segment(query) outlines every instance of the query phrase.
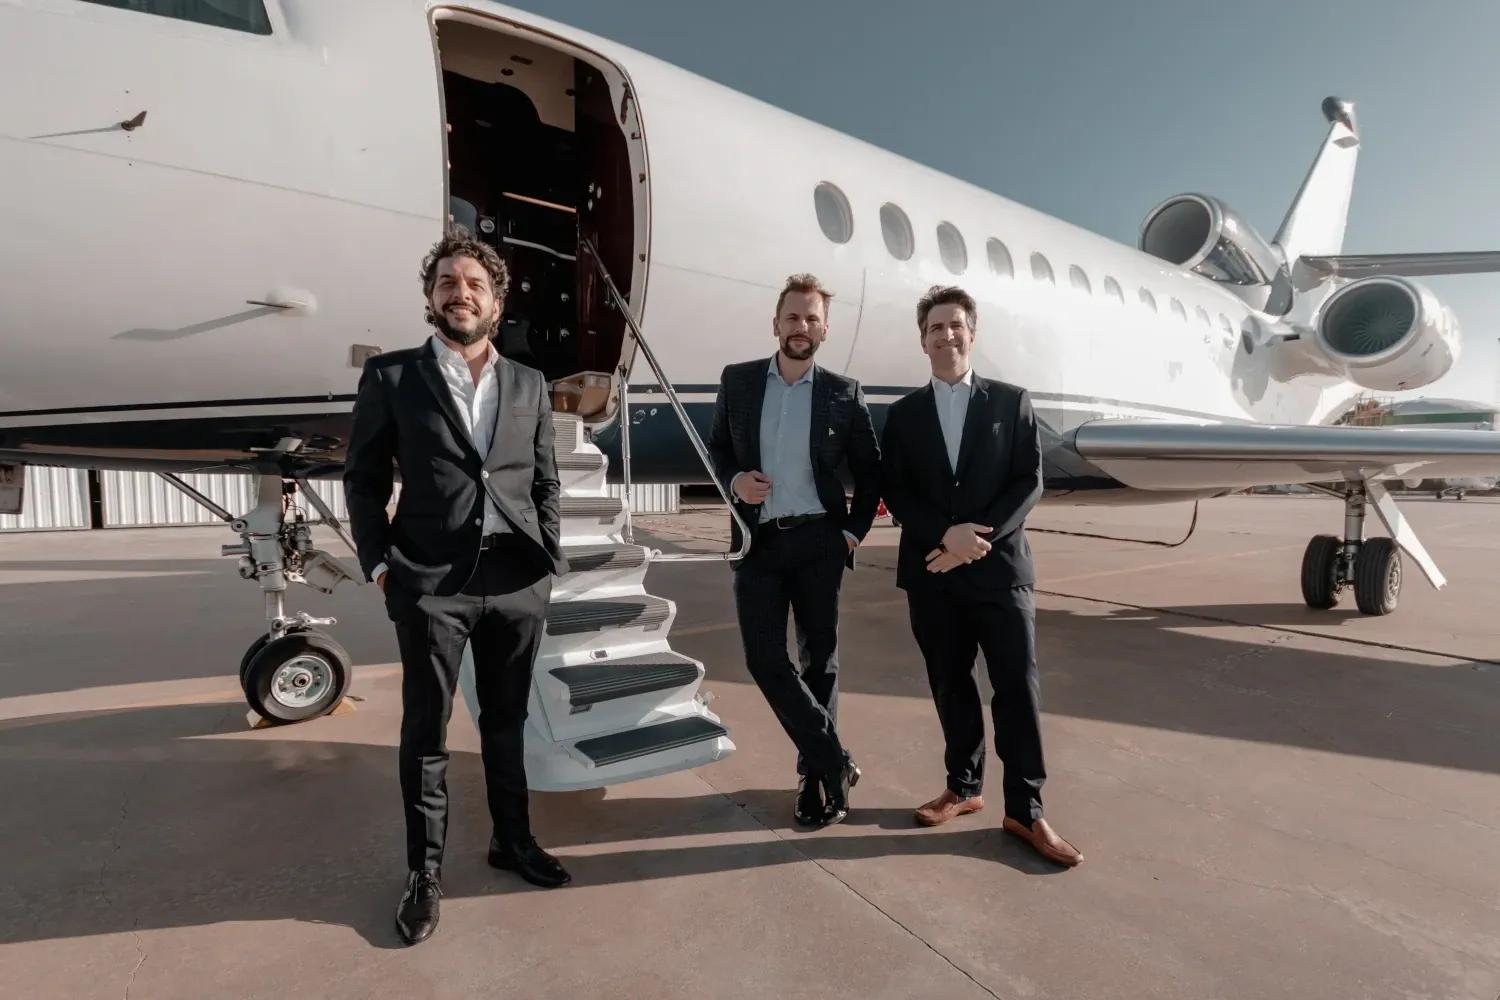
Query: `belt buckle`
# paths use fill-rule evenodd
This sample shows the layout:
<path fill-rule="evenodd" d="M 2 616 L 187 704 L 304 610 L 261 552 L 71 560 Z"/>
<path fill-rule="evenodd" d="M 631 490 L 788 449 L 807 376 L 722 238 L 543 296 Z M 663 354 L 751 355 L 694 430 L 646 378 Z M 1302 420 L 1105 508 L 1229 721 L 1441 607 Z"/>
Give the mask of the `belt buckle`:
<path fill-rule="evenodd" d="M 773 522 L 776 527 L 781 530 L 787 530 L 791 527 L 795 527 L 795 525 L 788 525 L 781 523 L 784 521 L 795 519 L 795 515 L 777 516 Z"/>

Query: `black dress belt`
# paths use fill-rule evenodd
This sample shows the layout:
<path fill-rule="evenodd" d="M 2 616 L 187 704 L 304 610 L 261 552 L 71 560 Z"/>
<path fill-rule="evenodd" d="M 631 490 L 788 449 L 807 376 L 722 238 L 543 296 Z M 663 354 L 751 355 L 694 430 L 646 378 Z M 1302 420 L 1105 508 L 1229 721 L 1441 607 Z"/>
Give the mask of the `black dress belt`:
<path fill-rule="evenodd" d="M 513 540 L 514 536 L 509 533 L 493 533 L 482 536 L 479 547 L 481 551 L 488 550 L 501 547 L 508 544 Z"/>
<path fill-rule="evenodd" d="M 760 523 L 760 527 L 774 527 L 785 530 L 797 527 L 823 518 L 825 513 L 820 512 L 808 514 L 778 517 Z"/>

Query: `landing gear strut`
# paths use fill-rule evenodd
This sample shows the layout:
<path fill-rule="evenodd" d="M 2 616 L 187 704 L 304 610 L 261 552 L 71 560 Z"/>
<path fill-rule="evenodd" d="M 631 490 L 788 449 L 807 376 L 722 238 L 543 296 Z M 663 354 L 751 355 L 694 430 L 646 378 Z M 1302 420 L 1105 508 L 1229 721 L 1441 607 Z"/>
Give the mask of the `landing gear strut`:
<path fill-rule="evenodd" d="M 1403 576 L 1402 549 L 1406 548 L 1435 587 L 1442 587 L 1444 580 L 1382 486 L 1374 482 L 1351 483 L 1346 493 L 1321 490 L 1342 498 L 1345 505 L 1344 538 L 1331 535 L 1313 536 L 1304 553 L 1301 572 L 1301 588 L 1306 605 L 1317 610 L 1335 607 L 1343 591 L 1352 587 L 1359 612 L 1377 616 L 1391 614 L 1398 606 Z M 1371 502 L 1393 536 L 1365 539 L 1363 531 L 1367 507 Z"/>
<path fill-rule="evenodd" d="M 268 631 L 254 641 L 241 658 L 239 677 L 249 707 L 271 724 L 298 722 L 330 712 L 341 702 L 352 680 L 352 662 L 348 652 L 321 628 L 337 623 L 334 618 L 316 618 L 303 611 L 289 616 L 284 606 L 288 580 L 301 583 L 326 594 L 351 575 L 339 561 L 314 547 L 311 530 L 315 523 L 329 524 L 352 548 L 352 541 L 331 511 L 305 481 L 285 479 L 280 473 L 259 475 L 256 507 L 238 519 L 175 475 L 165 474 L 161 478 L 229 524 L 242 542 L 223 546 L 222 554 L 239 556 L 238 574 L 244 579 L 258 581 L 264 596 Z M 299 491 L 322 517 L 316 523 L 292 503 Z"/>

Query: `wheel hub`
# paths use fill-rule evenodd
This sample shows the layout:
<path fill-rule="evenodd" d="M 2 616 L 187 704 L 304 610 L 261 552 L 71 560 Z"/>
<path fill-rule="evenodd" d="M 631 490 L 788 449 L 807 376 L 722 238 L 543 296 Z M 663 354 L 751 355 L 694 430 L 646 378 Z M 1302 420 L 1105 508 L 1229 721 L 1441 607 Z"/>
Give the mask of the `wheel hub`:
<path fill-rule="evenodd" d="M 329 663 L 319 655 L 303 654 L 293 658 L 277 669 L 272 679 L 270 694 L 277 702 L 291 709 L 301 709 L 315 704 L 326 696 L 333 686 L 333 671 Z"/>

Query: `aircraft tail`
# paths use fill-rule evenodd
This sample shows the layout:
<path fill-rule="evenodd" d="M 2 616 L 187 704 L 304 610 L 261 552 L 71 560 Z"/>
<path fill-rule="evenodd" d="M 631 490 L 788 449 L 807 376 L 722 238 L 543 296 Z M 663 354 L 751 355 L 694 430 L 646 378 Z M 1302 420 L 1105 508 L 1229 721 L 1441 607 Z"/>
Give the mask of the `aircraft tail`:
<path fill-rule="evenodd" d="M 1353 103 L 1336 97 L 1327 97 L 1321 109 L 1331 126 L 1303 183 L 1272 242 L 1281 250 L 1288 267 L 1294 267 L 1300 256 L 1337 256 L 1342 249 L 1360 143 Z"/>

